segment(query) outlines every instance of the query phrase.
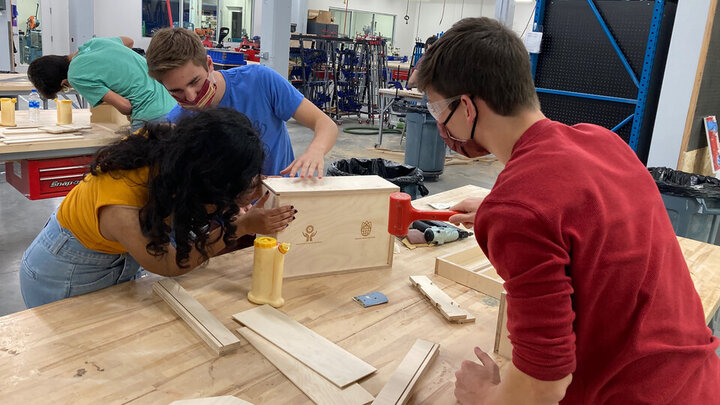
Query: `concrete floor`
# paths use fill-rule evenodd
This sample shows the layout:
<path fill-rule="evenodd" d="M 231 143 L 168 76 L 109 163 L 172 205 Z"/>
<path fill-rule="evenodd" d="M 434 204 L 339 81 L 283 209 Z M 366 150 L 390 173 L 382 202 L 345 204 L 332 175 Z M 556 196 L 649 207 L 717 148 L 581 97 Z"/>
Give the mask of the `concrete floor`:
<path fill-rule="evenodd" d="M 11 186 L 5 182 L 4 165 L 0 165 L 0 316 L 25 309 L 19 287 L 18 274 L 19 264 L 23 253 L 44 225 L 47 219 L 60 203 L 62 198 L 32 201 L 27 199 Z M 438 180 L 424 183 L 432 194 L 470 184 L 491 188 L 502 166 L 493 159 L 488 159 L 464 165 L 447 166 Z M 357 124 L 354 120 L 348 119 L 343 123 L 339 137 L 334 149 L 326 155 L 325 163 L 326 167 L 336 160 L 348 158 L 375 158 L 380 157 L 390 160 L 402 162 L 403 158 L 401 153 L 381 153 L 373 148 L 378 136 L 353 135 L 342 133 L 342 128 Z M 313 132 L 291 120 L 288 126 L 296 156 L 303 152 L 312 139 Z M 400 143 L 400 134 L 384 135 L 383 148 L 400 151 L 404 148 Z"/>

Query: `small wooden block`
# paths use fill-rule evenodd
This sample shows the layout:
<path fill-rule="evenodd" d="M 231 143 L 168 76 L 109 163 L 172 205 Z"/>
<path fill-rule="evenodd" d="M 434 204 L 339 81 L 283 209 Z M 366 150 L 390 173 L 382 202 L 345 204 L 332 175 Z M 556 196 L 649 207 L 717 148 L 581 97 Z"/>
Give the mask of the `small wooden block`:
<path fill-rule="evenodd" d="M 476 290 L 482 293 L 499 299 L 501 294 L 504 290 L 503 281 L 497 274 L 480 247 L 475 246 L 471 248 L 463 250 L 442 256 L 436 258 L 435 273 L 436 274 Z"/>
<path fill-rule="evenodd" d="M 354 383 L 344 388 L 338 387 L 304 364 L 248 328 L 244 327 L 237 330 L 244 338 L 283 374 L 315 403 L 331 405 L 339 404 L 356 405 L 364 405 L 369 403 L 375 398 L 358 384 Z"/>
<path fill-rule="evenodd" d="M 439 344 L 434 343 L 418 339 L 404 358 L 387 383 L 378 394 L 372 405 L 383 405 L 406 404 L 414 386 L 425 371 L 430 362 L 437 356 L 439 349 Z"/>
<path fill-rule="evenodd" d="M 254 405 L 247 401 L 231 396 L 219 396 L 217 397 L 197 398 L 195 399 L 179 400 L 171 402 L 170 405 Z"/>
<path fill-rule="evenodd" d="M 220 356 L 235 349 L 241 344 L 240 340 L 175 281 L 171 279 L 164 279 L 153 284 L 153 290 Z"/>
<path fill-rule="evenodd" d="M 469 313 L 463 309 L 439 288 L 435 285 L 425 276 L 410 276 L 410 280 L 413 286 L 417 288 L 429 299 L 445 318 L 451 321 L 461 323 L 474 322 L 475 318 Z"/>
<path fill-rule="evenodd" d="M 509 339 L 509 332 L 507 328 L 507 315 L 506 292 L 502 292 L 500 299 L 500 304 L 498 312 L 498 317 L 496 329 L 496 333 L 494 347 L 494 352 L 509 359 L 512 359 L 512 345 Z"/>
<path fill-rule="evenodd" d="M 260 335 L 332 382 L 340 388 L 344 387 L 376 371 L 374 367 L 353 355 L 332 342 L 289 317 L 283 313 L 268 305 L 264 305 L 236 314 L 232 317 Z"/>

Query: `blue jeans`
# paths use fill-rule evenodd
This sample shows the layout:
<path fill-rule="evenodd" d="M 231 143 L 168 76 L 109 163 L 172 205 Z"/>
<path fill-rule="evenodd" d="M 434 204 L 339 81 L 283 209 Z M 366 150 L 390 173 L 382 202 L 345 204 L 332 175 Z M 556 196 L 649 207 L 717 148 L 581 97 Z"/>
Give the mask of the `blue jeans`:
<path fill-rule="evenodd" d="M 30 308 L 78 295 L 84 294 L 127 281 L 142 277 L 144 272 L 136 261 L 128 254 L 106 254 L 86 248 L 75 238 L 71 232 L 60 225 L 56 218 L 56 213 L 53 213 L 43 229 L 23 255 L 19 272 L 21 292 L 26 306 Z"/>

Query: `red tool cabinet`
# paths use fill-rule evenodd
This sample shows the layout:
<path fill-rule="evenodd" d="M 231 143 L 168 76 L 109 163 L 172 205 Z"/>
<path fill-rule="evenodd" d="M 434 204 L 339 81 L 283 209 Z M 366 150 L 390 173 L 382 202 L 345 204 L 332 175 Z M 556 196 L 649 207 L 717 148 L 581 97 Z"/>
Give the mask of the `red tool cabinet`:
<path fill-rule="evenodd" d="M 91 155 L 84 156 L 36 160 L 25 160 L 5 162 L 6 181 L 31 200 L 50 198 L 64 196 L 83 179 L 89 164 L 93 160 Z"/>

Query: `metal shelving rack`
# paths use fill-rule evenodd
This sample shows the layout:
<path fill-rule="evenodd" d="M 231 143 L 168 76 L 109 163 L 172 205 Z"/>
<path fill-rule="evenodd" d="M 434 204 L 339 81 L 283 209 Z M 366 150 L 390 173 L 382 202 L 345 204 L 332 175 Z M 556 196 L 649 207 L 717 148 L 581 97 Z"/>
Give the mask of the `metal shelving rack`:
<path fill-rule="evenodd" d="M 643 161 L 646 159 L 669 42 L 677 0 L 632 1 L 584 0 L 538 0 L 536 4 L 533 31 L 543 33 L 540 54 L 531 54 L 532 72 L 543 111 L 551 118 L 571 125 L 580 122 L 590 122 L 607 127 L 622 137 Z"/>

